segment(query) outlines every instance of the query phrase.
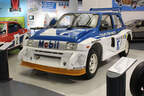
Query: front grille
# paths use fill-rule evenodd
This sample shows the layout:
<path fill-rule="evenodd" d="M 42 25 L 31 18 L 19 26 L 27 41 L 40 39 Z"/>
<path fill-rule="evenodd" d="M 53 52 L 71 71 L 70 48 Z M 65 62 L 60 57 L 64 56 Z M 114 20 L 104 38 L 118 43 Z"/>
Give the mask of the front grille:
<path fill-rule="evenodd" d="M 61 59 L 61 57 L 49 56 L 37 54 L 34 55 L 37 56 L 50 58 L 57 59 Z"/>
<path fill-rule="evenodd" d="M 59 52 L 55 52 L 45 51 L 35 50 L 35 52 L 47 53 L 54 54 L 62 55 L 64 54 Z"/>

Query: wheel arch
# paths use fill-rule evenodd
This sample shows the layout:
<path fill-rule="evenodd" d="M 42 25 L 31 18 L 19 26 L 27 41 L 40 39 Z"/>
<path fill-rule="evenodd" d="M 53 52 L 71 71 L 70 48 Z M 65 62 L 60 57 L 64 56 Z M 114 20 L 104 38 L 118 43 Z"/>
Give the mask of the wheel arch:
<path fill-rule="evenodd" d="M 132 31 L 128 31 L 127 36 L 127 40 L 131 41 L 133 38 Z"/>
<path fill-rule="evenodd" d="M 94 48 L 95 50 L 99 50 L 98 53 L 100 57 L 99 57 L 101 61 L 103 53 L 103 48 L 101 43 L 97 42 L 95 43 L 91 46 L 91 47 L 89 51 Z"/>

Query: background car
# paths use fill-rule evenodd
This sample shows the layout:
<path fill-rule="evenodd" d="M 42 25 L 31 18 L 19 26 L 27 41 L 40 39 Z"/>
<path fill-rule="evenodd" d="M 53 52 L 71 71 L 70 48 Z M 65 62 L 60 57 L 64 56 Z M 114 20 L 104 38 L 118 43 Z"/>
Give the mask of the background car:
<path fill-rule="evenodd" d="M 116 1 L 119 5 L 120 6 L 125 5 L 129 5 L 133 8 L 135 8 L 139 6 L 144 6 L 144 0 L 116 0 Z"/>
<path fill-rule="evenodd" d="M 7 42 L 12 42 L 12 44 L 9 48 L 9 49 L 17 47 L 21 45 L 25 37 L 25 34 L 29 31 L 26 29 L 21 27 L 20 24 L 16 23 L 18 22 L 4 21 L 5 22 L 0 21 L 0 46 L 1 46 Z"/>
<path fill-rule="evenodd" d="M 140 1 L 136 4 L 139 6 L 144 6 L 144 0 L 138 0 Z"/>
<path fill-rule="evenodd" d="M 140 19 L 135 19 L 137 20 L 132 20 L 127 22 L 126 24 L 127 28 L 132 30 L 133 38 L 133 40 L 142 39 L 144 39 L 144 20 Z"/>

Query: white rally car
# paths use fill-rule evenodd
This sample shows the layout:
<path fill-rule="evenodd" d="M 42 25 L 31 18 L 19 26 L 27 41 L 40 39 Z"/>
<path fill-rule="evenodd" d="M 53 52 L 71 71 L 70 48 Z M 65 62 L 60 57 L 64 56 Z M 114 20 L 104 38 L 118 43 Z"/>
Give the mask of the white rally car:
<path fill-rule="evenodd" d="M 75 76 L 83 76 L 87 79 L 89 79 L 93 77 L 96 73 L 98 68 L 102 61 L 106 60 L 113 56 L 118 54 L 121 56 L 127 56 L 129 51 L 129 40 L 131 40 L 132 39 L 131 30 L 127 29 L 126 28 L 122 20 L 121 15 L 120 13 L 112 12 L 96 12 L 92 11 L 90 12 L 84 12 L 68 13 L 63 15 L 56 23 L 52 28 L 44 29 L 41 30 L 36 32 L 34 36 L 33 36 L 25 42 L 25 44 L 22 50 L 19 54 L 20 60 L 22 61 L 21 65 L 29 67 L 35 69 L 52 73 L 68 75 Z"/>

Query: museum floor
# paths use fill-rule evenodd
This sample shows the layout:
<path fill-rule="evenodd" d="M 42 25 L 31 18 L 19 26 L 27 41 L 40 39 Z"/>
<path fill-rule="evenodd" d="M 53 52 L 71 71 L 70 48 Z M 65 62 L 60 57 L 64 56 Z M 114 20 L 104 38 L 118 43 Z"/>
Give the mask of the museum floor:
<path fill-rule="evenodd" d="M 107 69 L 113 65 L 119 58 L 120 57 L 116 56 L 104 62 L 103 63 L 103 64 L 98 71 L 96 75 L 93 79 L 89 80 L 82 80 L 81 78 L 65 76 L 52 74 L 47 73 L 43 72 L 38 72 L 34 70 L 20 66 L 20 62 L 17 58 L 17 54 L 13 54 L 13 52 L 8 56 L 9 60 L 9 63 L 10 77 L 17 81 L 35 85 L 39 87 L 45 88 L 56 92 L 61 93 L 67 96 L 97 96 L 95 95 L 102 96 L 106 96 L 106 75 Z M 135 58 L 138 60 L 136 64 L 127 72 L 127 81 L 126 96 L 131 96 L 129 89 L 129 82 L 131 74 L 136 65 L 140 63 L 142 61 L 144 61 L 144 43 L 142 42 L 138 42 L 136 43 L 132 43 L 131 45 L 131 49 L 128 57 Z"/>

